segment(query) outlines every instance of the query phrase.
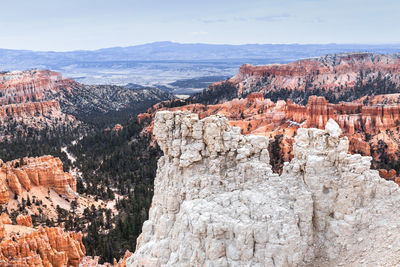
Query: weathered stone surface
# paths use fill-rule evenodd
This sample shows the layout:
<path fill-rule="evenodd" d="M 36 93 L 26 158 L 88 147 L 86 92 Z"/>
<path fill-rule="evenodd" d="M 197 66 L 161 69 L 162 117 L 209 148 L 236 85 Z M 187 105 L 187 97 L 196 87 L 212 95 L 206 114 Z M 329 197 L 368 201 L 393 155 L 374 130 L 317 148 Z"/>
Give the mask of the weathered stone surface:
<path fill-rule="evenodd" d="M 0 171 L 0 204 L 4 204 L 8 202 L 9 198 L 9 189 L 6 174 L 5 172 Z"/>
<path fill-rule="evenodd" d="M 63 79 L 62 75 L 56 72 L 48 71 L 31 70 L 23 72 L 17 71 L 0 74 L 0 90 L 3 94 L 0 98 L 0 105 L 6 105 L 12 103 L 19 103 L 39 101 L 45 100 L 48 92 L 55 93 L 59 92 L 60 88 L 57 86 Z"/>
<path fill-rule="evenodd" d="M 227 117 L 231 125 L 240 127 L 243 134 L 265 135 L 271 138 L 282 135 L 282 141 L 280 145 L 280 157 L 286 161 L 293 159 L 293 145 L 294 137 L 298 128 L 308 127 L 324 128 L 329 119 L 333 119 L 339 124 L 342 130 L 342 134 L 348 137 L 350 141 L 350 152 L 374 157 L 377 163 L 382 156 L 379 151 L 380 142 L 384 141 L 387 146 L 384 150 L 388 159 L 399 160 L 397 151 L 400 147 L 400 142 L 397 137 L 400 133 L 400 104 L 366 106 L 358 102 L 352 102 L 336 104 L 329 103 L 324 97 L 310 96 L 306 106 L 296 104 L 291 101 L 279 101 L 275 103 L 263 97 L 261 93 L 254 93 L 243 99 L 236 99 L 220 104 L 212 105 L 192 104 L 170 108 L 171 111 L 188 111 L 199 114 L 200 119 L 215 114 L 221 114 Z M 149 134 L 152 130 L 152 119 L 157 110 L 167 109 L 160 103 L 139 116 L 140 122 L 149 124 L 143 131 Z"/>
<path fill-rule="evenodd" d="M 35 69 L 33 70 L 8 72 L 0 74 L 0 105 L 4 107 L 0 109 L 0 118 L 8 113 L 34 115 L 34 112 L 39 111 L 39 113 L 47 111 L 49 107 L 61 108 L 63 112 L 70 114 L 75 115 L 79 112 L 87 112 L 91 111 L 104 112 L 112 110 L 118 110 L 132 104 L 144 101 L 149 101 L 155 103 L 163 100 L 172 99 L 172 95 L 160 90 L 153 88 L 149 88 L 134 90 L 125 87 L 109 85 L 83 85 L 71 79 L 64 77 L 60 73 L 48 70 L 41 70 Z"/>
<path fill-rule="evenodd" d="M 5 168 L 8 185 L 11 190 L 14 194 L 21 195 L 22 191 L 22 187 L 18 178 L 12 171 L 8 171 L 11 169 Z"/>
<path fill-rule="evenodd" d="M 17 216 L 16 221 L 18 225 L 27 226 L 27 227 L 31 227 L 33 226 L 32 223 L 32 219 L 30 215 L 23 215 L 21 214 Z"/>
<path fill-rule="evenodd" d="M 196 114 L 163 111 L 156 114 L 154 132 L 157 141 L 165 155 L 159 159 L 153 200 L 148 219 L 143 226 L 143 231 L 137 242 L 137 250 L 128 261 L 128 266 L 298 266 L 312 265 L 318 266 L 394 266 L 400 261 L 400 254 L 395 251 L 399 246 L 400 221 L 396 219 L 400 214 L 397 204 L 400 200 L 400 190 L 396 184 L 380 178 L 377 171 L 370 169 L 371 157 L 347 154 L 349 143 L 347 137 L 340 138 L 340 127 L 331 119 L 324 129 L 299 128 L 295 139 L 293 160 L 285 165 L 281 176 L 272 173 L 266 148 L 269 140 L 265 137 L 243 136 L 238 128 L 232 128 L 223 116 L 213 116 L 200 120 Z"/>
<path fill-rule="evenodd" d="M 0 203 L 7 203 L 10 196 L 9 197 L 8 189 L 19 196 L 24 190 L 28 191 L 31 190 L 32 186 L 42 186 L 52 188 L 57 192 L 71 198 L 76 197 L 76 179 L 71 174 L 64 172 L 61 160 L 52 156 L 41 156 L 43 157 L 31 158 L 25 158 L 6 162 L 0 169 Z"/>
<path fill-rule="evenodd" d="M 68 233 L 59 228 L 44 228 L 40 227 L 39 229 L 32 229 L 20 235 L 4 233 L 4 237 L 0 243 L 0 258 L 1 264 L 5 264 L 4 266 L 74 266 L 78 266 L 85 253 L 85 249 L 82 242 L 82 234 L 72 233 L 74 232 Z"/>
<path fill-rule="evenodd" d="M 117 262 L 115 258 L 112 264 L 107 262 L 106 262 L 102 264 L 99 263 L 99 256 L 93 256 L 95 257 L 88 256 L 84 257 L 80 263 L 79 266 L 82 267 L 126 267 L 126 261 L 133 253 L 127 250 L 122 258 Z"/>
<path fill-rule="evenodd" d="M 27 173 L 21 169 L 15 168 L 11 170 L 9 170 L 10 174 L 11 172 L 15 174 L 17 176 L 18 180 L 25 190 L 30 191 L 31 187 L 31 182 L 29 178 Z"/>
<path fill-rule="evenodd" d="M 303 92 L 320 92 L 320 94 L 345 99 L 351 97 L 357 97 L 357 93 L 360 94 L 360 90 L 353 90 L 357 86 L 374 85 L 375 81 L 382 82 L 383 78 L 390 82 L 391 89 L 400 88 L 400 56 L 397 54 L 389 55 L 366 53 L 353 53 L 349 54 L 328 55 L 320 57 L 300 60 L 286 64 L 274 64 L 263 66 L 254 66 L 249 64 L 245 64 L 241 66 L 238 73 L 227 81 L 218 82 L 209 86 L 208 92 L 219 90 L 223 91 L 226 87 L 231 88 L 232 95 L 226 96 L 226 92 L 222 93 L 219 99 L 220 103 L 227 98 L 243 97 L 253 92 L 260 92 L 264 95 L 272 94 L 282 95 L 284 89 L 287 95 L 294 91 Z M 297 101 L 304 101 L 307 94 L 296 94 Z M 368 87 L 364 87 L 364 97 L 370 93 Z"/>
<path fill-rule="evenodd" d="M 17 104 L 12 104 L 8 105 L 0 106 L 0 118 L 15 117 L 19 117 L 42 116 L 48 116 L 54 113 L 60 112 L 60 107 L 58 101 L 44 101 L 42 102 L 32 102 Z"/>

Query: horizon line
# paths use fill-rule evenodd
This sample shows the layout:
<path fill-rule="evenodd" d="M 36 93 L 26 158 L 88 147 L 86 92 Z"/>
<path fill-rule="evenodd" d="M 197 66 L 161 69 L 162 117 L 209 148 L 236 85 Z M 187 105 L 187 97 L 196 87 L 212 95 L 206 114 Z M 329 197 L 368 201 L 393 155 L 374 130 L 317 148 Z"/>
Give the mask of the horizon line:
<path fill-rule="evenodd" d="M 109 49 L 122 48 L 128 48 L 140 46 L 159 44 L 166 44 L 189 45 L 199 45 L 222 46 L 245 46 L 256 45 L 260 46 L 273 45 L 304 46 L 309 46 L 314 45 L 318 46 L 337 45 L 356 45 L 361 46 L 359 45 L 372 46 L 395 46 L 399 45 L 400 47 L 400 43 L 337 43 L 333 42 L 327 43 L 247 43 L 239 44 L 217 43 L 208 43 L 194 42 L 196 43 L 188 42 L 162 41 L 153 41 L 155 42 L 150 42 L 135 44 L 124 46 L 113 46 L 94 49 L 84 49 L 62 50 L 40 50 L 24 49 L 2 48 L 0 46 L 0 50 L 24 51 L 50 53 L 48 52 L 57 53 L 80 52 L 92 52 Z"/>

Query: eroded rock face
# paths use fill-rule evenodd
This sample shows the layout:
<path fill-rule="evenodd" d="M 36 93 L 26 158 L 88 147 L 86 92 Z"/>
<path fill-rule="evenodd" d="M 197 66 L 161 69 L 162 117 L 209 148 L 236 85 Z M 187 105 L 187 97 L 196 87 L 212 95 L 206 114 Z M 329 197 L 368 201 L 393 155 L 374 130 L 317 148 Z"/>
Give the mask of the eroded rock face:
<path fill-rule="evenodd" d="M 36 70 L 18 71 L 7 72 L 0 74 L 0 103 L 2 106 L 11 104 L 34 103 L 38 105 L 43 102 L 55 101 L 59 103 L 63 112 L 69 114 L 75 115 L 83 112 L 87 113 L 92 111 L 101 112 L 105 112 L 113 110 L 118 110 L 132 104 L 138 104 L 143 101 L 149 101 L 155 103 L 163 100 L 172 99 L 172 95 L 157 89 L 151 88 L 132 90 L 124 87 L 107 85 L 83 85 L 71 79 L 64 77 L 60 73 L 48 70 Z M 2 110 L 0 108 L 0 115 Z"/>
<path fill-rule="evenodd" d="M 306 102 L 308 94 L 304 92 L 330 97 L 332 101 L 351 101 L 370 94 L 372 89 L 372 94 L 397 93 L 400 87 L 400 56 L 396 54 L 392 55 L 365 53 L 352 53 L 350 54 L 328 55 L 320 57 L 300 60 L 286 64 L 274 64 L 263 66 L 256 66 L 245 64 L 241 66 L 238 73 L 227 81 L 223 81 L 210 85 L 207 91 L 200 97 L 193 97 L 204 103 L 208 101 L 207 96 L 212 95 L 217 98 L 212 100 L 212 103 L 222 103 L 237 97 L 241 98 L 253 92 L 260 92 L 267 97 L 276 97 L 280 99 L 291 99 L 297 102 Z"/>
<path fill-rule="evenodd" d="M 5 73 L 0 75 L 0 90 L 3 94 L 0 98 L 0 104 L 5 105 L 15 103 L 21 103 L 33 101 L 41 101 L 45 100 L 48 93 L 54 94 L 60 92 L 59 83 L 64 79 L 60 73 L 45 70 L 41 71 L 37 70 L 22 71 L 17 71 Z"/>
<path fill-rule="evenodd" d="M 8 117 L 20 117 L 43 116 L 48 116 L 54 113 L 61 112 L 59 104 L 57 101 L 44 101 L 42 102 L 32 102 L 17 104 L 13 104 L 0 106 L 0 118 L 4 119 Z"/>
<path fill-rule="evenodd" d="M 58 193 L 66 196 L 72 198 L 76 196 L 76 179 L 71 174 L 64 172 L 61 160 L 52 156 L 41 156 L 43 157 L 31 158 L 26 158 L 10 161 L 3 164 L 0 169 L 0 203 L 7 203 L 10 197 L 9 190 L 13 193 L 19 195 L 25 190 L 30 191 L 33 186 L 42 186 L 52 188 Z"/>
<path fill-rule="evenodd" d="M 347 154 L 349 143 L 347 137 L 341 138 L 341 130 L 338 124 L 332 120 L 327 121 L 326 130 L 302 128 L 298 130 L 294 146 L 294 159 L 285 165 L 281 176 L 272 173 L 267 150 L 268 138 L 261 136 L 242 136 L 239 128 L 230 127 L 227 119 L 222 116 L 213 116 L 200 120 L 196 114 L 163 111 L 156 114 L 154 132 L 157 141 L 165 155 L 159 160 L 152 206 L 149 213 L 149 220 L 144 223 L 142 235 L 138 238 L 137 250 L 127 263 L 132 266 L 204 266 L 296 266 L 315 265 L 319 266 L 362 265 L 374 266 L 395 265 L 400 259 L 400 255 L 392 249 L 399 247 L 400 221 L 395 219 L 400 215 L 396 207 L 400 199 L 400 191 L 397 185 L 379 178 L 378 171 L 370 170 L 371 157 Z"/>
<path fill-rule="evenodd" d="M 87 125 L 75 117 L 99 112 L 103 113 L 120 110 L 125 108 L 134 107 L 139 109 L 160 101 L 174 98 L 171 94 L 155 88 L 148 88 L 132 90 L 125 87 L 109 85 L 83 85 L 71 79 L 63 77 L 60 73 L 47 70 L 28 70 L 26 71 L 16 71 L 0 73 L 0 142 L 7 140 L 12 140 L 20 136 L 29 137 L 38 130 L 45 130 L 51 132 L 58 132 L 62 128 L 71 132 L 75 130 L 85 132 Z"/>
<path fill-rule="evenodd" d="M 290 161 L 293 157 L 293 147 L 294 137 L 298 128 L 308 128 L 313 127 L 323 129 L 329 119 L 334 119 L 340 126 L 344 135 L 348 137 L 350 142 L 349 152 L 374 157 L 375 162 L 379 162 L 381 157 L 391 160 L 398 160 L 400 143 L 397 137 L 400 133 L 400 104 L 385 105 L 379 104 L 364 105 L 363 101 L 347 102 L 336 104 L 329 103 L 324 97 L 314 96 L 309 97 L 307 105 L 296 104 L 289 100 L 273 102 L 269 99 L 265 99 L 261 93 L 254 93 L 243 99 L 236 99 L 220 104 L 213 105 L 193 104 L 169 108 L 172 111 L 188 111 L 199 114 L 200 119 L 215 114 L 221 114 L 227 117 L 231 125 L 240 127 L 243 134 L 265 135 L 271 138 L 281 135 L 283 136 L 280 146 L 280 157 L 286 161 Z M 138 116 L 140 122 L 150 124 L 143 130 L 148 133 L 152 131 L 152 120 L 157 110 L 168 109 L 160 103 L 154 106 L 145 113 Z M 383 151 L 387 154 L 381 156 L 379 146 L 382 141 L 388 146 Z"/>
<path fill-rule="evenodd" d="M 126 267 L 126 261 L 133 253 L 127 250 L 122 258 L 117 262 L 116 259 L 114 259 L 112 264 L 106 262 L 102 264 L 99 263 L 99 256 L 93 256 L 95 257 L 88 256 L 84 257 L 78 266 L 83 267 Z"/>
<path fill-rule="evenodd" d="M 398 246 L 399 242 L 398 237 L 400 232 L 395 229 L 400 225 L 393 218 L 397 217 L 398 211 L 396 204 L 400 198 L 400 191 L 397 185 L 380 178 L 377 171 L 370 169 L 371 157 L 363 157 L 358 154 L 352 155 L 346 153 L 348 149 L 348 138 L 339 138 L 332 134 L 332 128 L 337 128 L 333 132 L 341 129 L 333 120 L 329 120 L 325 130 L 303 128 L 298 130 L 294 146 L 294 159 L 284 167 L 282 177 L 295 176 L 306 184 L 313 197 L 313 223 L 315 263 L 318 266 L 338 266 L 342 265 L 358 266 L 362 265 L 389 266 L 395 265 L 399 258 L 389 248 Z"/>
<path fill-rule="evenodd" d="M 32 223 L 32 219 L 30 215 L 23 215 L 21 214 L 17 216 L 16 221 L 18 225 L 27 226 L 27 227 L 31 227 L 33 226 Z"/>
<path fill-rule="evenodd" d="M 82 234 L 71 232 L 65 232 L 60 228 L 56 227 L 52 228 L 43 228 L 35 229 L 24 226 L 18 226 L 21 227 L 26 227 L 21 230 L 14 228 L 13 231 L 24 231 L 20 234 L 8 233 L 4 234 L 0 243 L 0 259 L 2 266 L 74 266 L 78 266 L 85 254 L 85 249 L 82 240 Z M 4 224 L 0 226 L 4 228 Z"/>

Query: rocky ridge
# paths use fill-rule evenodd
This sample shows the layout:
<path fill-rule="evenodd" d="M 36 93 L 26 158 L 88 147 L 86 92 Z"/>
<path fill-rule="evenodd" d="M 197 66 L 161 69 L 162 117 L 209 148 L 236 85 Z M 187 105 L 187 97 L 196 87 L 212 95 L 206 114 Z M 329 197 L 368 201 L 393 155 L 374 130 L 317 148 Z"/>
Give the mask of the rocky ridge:
<path fill-rule="evenodd" d="M 202 94 L 192 97 L 195 102 L 212 104 L 219 103 L 236 98 L 242 98 L 254 92 L 259 92 L 275 101 L 279 99 L 285 100 L 290 99 L 298 103 L 306 103 L 308 96 L 313 95 L 325 96 L 330 102 L 347 101 L 352 101 L 367 95 L 387 94 L 400 92 L 400 55 L 375 54 L 367 53 L 354 53 L 350 54 L 327 55 L 322 57 L 301 60 L 286 64 L 275 64 L 263 66 L 255 66 L 247 64 L 241 66 L 238 73 L 230 79 L 213 84 Z"/>
<path fill-rule="evenodd" d="M 343 130 L 343 134 L 349 138 L 350 144 L 349 152 L 369 156 L 373 156 L 375 167 L 379 168 L 381 157 L 395 161 L 399 160 L 400 132 L 400 105 L 396 103 L 383 105 L 376 102 L 369 105 L 363 104 L 363 101 L 343 102 L 336 104 L 329 103 L 324 97 L 310 96 L 307 105 L 294 104 L 292 100 L 273 102 L 269 99 L 265 99 L 261 93 L 254 93 L 249 95 L 244 99 L 236 99 L 220 104 L 213 105 L 193 104 L 180 106 L 172 108 L 167 108 L 160 104 L 155 105 L 145 113 L 139 115 L 138 119 L 140 123 L 149 125 L 143 130 L 146 134 L 151 134 L 153 127 L 152 119 L 158 110 L 187 111 L 199 114 L 200 119 L 217 113 L 227 117 L 231 125 L 240 127 L 243 134 L 265 135 L 271 138 L 282 136 L 279 157 L 286 161 L 293 159 L 293 148 L 294 137 L 298 128 L 311 127 L 323 129 L 328 119 L 334 119 Z M 387 146 L 385 150 L 381 151 L 382 141 Z M 375 99 L 380 99 L 387 95 L 375 96 Z M 384 176 L 389 179 L 395 179 L 395 176 Z"/>
<path fill-rule="evenodd" d="M 11 221 L 6 214 L 0 214 L 3 219 L 0 225 L 0 229 L 2 229 L 2 234 L 0 244 L 0 265 L 5 266 L 78 266 L 82 259 L 85 253 L 85 249 L 82 243 L 82 234 L 71 232 L 64 232 L 61 228 L 55 227 L 50 228 L 48 227 L 35 229 L 25 223 L 31 221 L 30 215 L 22 217 L 23 222 L 11 226 Z"/>
<path fill-rule="evenodd" d="M 79 132 L 86 132 L 81 122 L 91 118 L 91 116 L 128 109 L 132 114 L 160 101 L 174 98 L 170 94 L 154 88 L 143 88 L 135 90 L 119 86 L 99 85 L 85 85 L 64 77 L 59 73 L 47 70 L 30 70 L 0 73 L 0 126 L 1 140 L 9 140 L 16 139 L 17 134 L 30 137 L 34 135 L 39 136 L 38 131 L 43 130 L 56 134 L 60 132 L 67 132 L 71 135 L 79 135 L 75 129 L 79 128 Z"/>
<path fill-rule="evenodd" d="M 3 204 L 8 203 L 10 198 L 15 194 L 20 196 L 24 192 L 29 191 L 34 187 L 45 187 L 54 189 L 58 193 L 66 196 L 72 199 L 77 196 L 76 189 L 76 180 L 71 174 L 64 172 L 61 160 L 52 156 L 43 156 L 36 158 L 26 158 L 10 161 L 5 163 L 1 163 L 0 172 L 0 203 Z"/>
<path fill-rule="evenodd" d="M 16 217 L 17 226 L 18 225 L 26 226 L 29 227 L 33 227 L 32 220 L 31 216 L 29 215 L 23 215 L 21 214 Z"/>
<path fill-rule="evenodd" d="M 58 101 L 63 112 L 68 114 L 77 115 L 80 113 L 95 112 L 107 112 L 113 110 L 118 110 L 143 101 L 157 102 L 162 100 L 171 99 L 173 96 L 154 88 L 147 88 L 134 90 L 118 86 L 101 85 L 97 86 L 93 85 L 83 85 L 71 79 L 66 78 L 57 72 L 46 70 L 31 70 L 27 71 L 16 71 L 0 74 L 0 104 L 4 105 L 48 101 Z"/>
<path fill-rule="evenodd" d="M 4 105 L 0 106 L 0 118 L 5 119 L 3 118 L 10 117 L 16 117 L 33 116 L 38 115 L 47 116 L 55 112 L 61 111 L 58 101 L 44 101 L 42 102 L 31 102 L 20 104 L 16 104 Z"/>
<path fill-rule="evenodd" d="M 76 129 L 83 124 L 73 116 L 63 113 L 58 102 L 51 100 L 52 101 L 34 102 L 30 102 L 18 104 L 13 104 L 0 106 L 0 134 L 1 132 L 0 141 L 8 141 L 15 140 L 18 135 L 25 136 L 29 136 L 44 130 L 51 131 L 57 131 L 57 129 Z"/>
<path fill-rule="evenodd" d="M 329 266 L 352 265 L 392 266 L 399 262 L 400 257 L 396 250 L 399 246 L 400 222 L 396 219 L 399 212 L 396 207 L 400 197 L 400 190 L 397 185 L 379 178 L 378 171 L 370 169 L 371 157 L 347 154 L 349 143 L 347 137 L 342 137 L 339 125 L 332 118 L 326 123 L 325 130 L 302 128 L 298 129 L 294 147 L 294 157 L 290 163 L 285 163 L 282 175 L 273 174 L 267 150 L 268 138 L 263 136 L 241 135 L 239 127 L 231 127 L 226 117 L 215 115 L 200 120 L 197 114 L 163 111 L 156 114 L 154 132 L 157 141 L 164 154 L 159 160 L 153 200 L 148 219 L 144 224 L 142 233 L 138 240 L 137 250 L 128 261 L 128 266 L 159 266 L 163 265 L 186 266 L 214 265 L 219 266 L 273 266 L 303 266 L 310 265 Z"/>

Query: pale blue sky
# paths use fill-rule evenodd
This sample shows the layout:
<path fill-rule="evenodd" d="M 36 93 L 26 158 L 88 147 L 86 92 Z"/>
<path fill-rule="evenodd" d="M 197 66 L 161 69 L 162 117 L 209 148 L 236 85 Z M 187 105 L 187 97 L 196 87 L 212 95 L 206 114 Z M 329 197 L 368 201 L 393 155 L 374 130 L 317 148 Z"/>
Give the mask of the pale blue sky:
<path fill-rule="evenodd" d="M 94 49 L 117 46 L 126 46 L 157 41 L 172 41 L 186 43 L 243 44 L 248 43 L 400 43 L 400 0 L 217 0 L 98 0 L 14 0 L 12 1 L 1 1 L 0 32 L 0 48 L 65 51 L 80 49 Z"/>

